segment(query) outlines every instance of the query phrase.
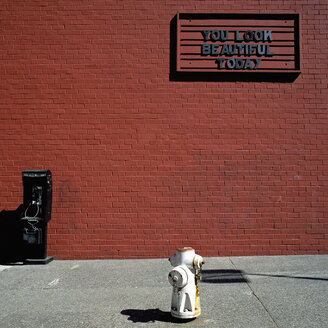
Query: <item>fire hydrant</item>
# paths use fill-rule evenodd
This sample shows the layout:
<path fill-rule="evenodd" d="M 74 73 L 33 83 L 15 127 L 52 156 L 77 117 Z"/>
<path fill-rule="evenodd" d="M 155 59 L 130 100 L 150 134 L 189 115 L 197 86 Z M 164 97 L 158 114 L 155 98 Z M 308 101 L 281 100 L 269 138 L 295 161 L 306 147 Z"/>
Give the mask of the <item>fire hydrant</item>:
<path fill-rule="evenodd" d="M 181 319 L 190 319 L 198 317 L 201 313 L 199 297 L 198 280 L 199 276 L 198 274 L 201 269 L 204 262 L 203 258 L 199 255 L 195 254 L 195 250 L 190 247 L 184 247 L 176 250 L 176 254 L 174 254 L 169 258 L 170 264 L 174 267 L 168 276 L 168 279 L 173 288 L 171 303 L 171 316 Z"/>

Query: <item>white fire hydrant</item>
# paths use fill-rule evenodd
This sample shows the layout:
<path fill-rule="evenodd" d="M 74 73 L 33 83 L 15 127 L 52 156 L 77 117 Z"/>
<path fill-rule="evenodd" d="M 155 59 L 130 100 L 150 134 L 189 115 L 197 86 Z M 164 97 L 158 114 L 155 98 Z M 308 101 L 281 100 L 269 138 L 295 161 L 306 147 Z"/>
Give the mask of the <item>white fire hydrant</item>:
<path fill-rule="evenodd" d="M 168 279 L 173 288 L 171 303 L 171 316 L 182 319 L 189 319 L 198 317 L 201 311 L 200 306 L 198 284 L 198 271 L 201 270 L 204 260 L 200 255 L 195 254 L 195 250 L 190 247 L 184 247 L 176 250 L 176 254 L 174 254 L 169 258 L 170 264 L 174 267 L 168 276 Z"/>

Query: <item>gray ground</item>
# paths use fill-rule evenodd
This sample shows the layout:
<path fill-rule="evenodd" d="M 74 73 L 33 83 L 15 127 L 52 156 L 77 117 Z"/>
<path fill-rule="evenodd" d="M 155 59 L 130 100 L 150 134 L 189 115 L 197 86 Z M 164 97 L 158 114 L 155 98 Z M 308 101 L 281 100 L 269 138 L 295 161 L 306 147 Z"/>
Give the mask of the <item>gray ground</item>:
<path fill-rule="evenodd" d="M 46 265 L 28 265 L 0 266 L 0 328 L 14 328 L 67 327 L 71 328 L 96 327 L 171 327 L 278 328 L 324 328 L 328 327 L 328 255 L 312 256 L 205 258 L 200 287 L 201 316 L 195 320 L 183 322 L 173 319 L 169 313 L 172 288 L 167 279 L 171 267 L 167 259 L 133 260 L 54 261 Z"/>

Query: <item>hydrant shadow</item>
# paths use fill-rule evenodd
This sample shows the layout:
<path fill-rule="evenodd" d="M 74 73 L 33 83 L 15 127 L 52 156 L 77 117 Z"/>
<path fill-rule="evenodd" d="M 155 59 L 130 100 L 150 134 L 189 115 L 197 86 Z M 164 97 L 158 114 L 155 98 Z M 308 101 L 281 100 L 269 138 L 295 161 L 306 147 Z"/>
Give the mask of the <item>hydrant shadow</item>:
<path fill-rule="evenodd" d="M 172 317 L 170 312 L 166 311 L 161 311 L 161 310 L 157 308 L 155 309 L 149 309 L 145 310 L 137 309 L 128 309 L 121 311 L 121 314 L 129 316 L 128 319 L 129 320 L 135 323 L 143 323 L 154 322 L 158 321 L 170 323 L 184 323 L 189 322 L 195 320 L 195 318 L 190 319 L 186 320 L 186 319 L 182 320 Z"/>
<path fill-rule="evenodd" d="M 216 283 L 220 284 L 229 283 L 247 283 L 248 281 L 247 277 L 245 276 L 245 272 L 244 272 L 240 270 L 229 270 L 223 269 L 225 270 L 202 270 L 201 274 L 200 275 L 200 282 L 207 283 Z"/>

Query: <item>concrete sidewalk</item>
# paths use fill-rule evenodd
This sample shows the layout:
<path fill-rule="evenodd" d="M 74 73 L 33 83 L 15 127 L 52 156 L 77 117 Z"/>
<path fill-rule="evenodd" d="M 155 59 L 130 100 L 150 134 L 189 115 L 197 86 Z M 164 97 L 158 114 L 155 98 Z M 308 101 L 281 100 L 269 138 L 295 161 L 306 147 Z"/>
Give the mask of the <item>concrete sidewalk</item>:
<path fill-rule="evenodd" d="M 0 328 L 48 327 L 67 328 L 102 327 L 174 327 L 293 328 L 324 328 L 328 326 L 328 255 L 309 256 L 206 258 L 200 286 L 201 316 L 195 320 L 182 323 L 171 318 L 169 311 L 170 307 L 171 287 L 167 279 L 171 267 L 167 259 L 133 260 L 54 261 L 45 266 L 17 265 L 9 267 L 0 266 Z"/>

